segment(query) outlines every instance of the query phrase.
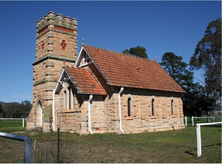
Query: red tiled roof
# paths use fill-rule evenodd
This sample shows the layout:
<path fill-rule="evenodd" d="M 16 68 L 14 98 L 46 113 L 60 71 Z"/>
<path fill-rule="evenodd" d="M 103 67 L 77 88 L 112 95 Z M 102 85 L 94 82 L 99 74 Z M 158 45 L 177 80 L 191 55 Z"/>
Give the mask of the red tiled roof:
<path fill-rule="evenodd" d="M 76 88 L 79 92 L 81 94 L 85 94 L 102 95 L 106 95 L 106 93 L 104 91 L 93 76 L 90 72 L 90 71 L 84 68 L 80 68 L 64 67 L 64 68 L 67 72 L 71 78 Z"/>
<path fill-rule="evenodd" d="M 179 92 L 184 92 L 184 90 L 173 80 L 171 76 L 169 76 L 165 70 L 155 61 L 150 60 L 123 54 L 110 51 L 86 45 L 83 46 L 87 52 L 93 60 L 96 65 L 105 77 L 107 81 L 110 85 L 137 88 L 168 91 Z"/>

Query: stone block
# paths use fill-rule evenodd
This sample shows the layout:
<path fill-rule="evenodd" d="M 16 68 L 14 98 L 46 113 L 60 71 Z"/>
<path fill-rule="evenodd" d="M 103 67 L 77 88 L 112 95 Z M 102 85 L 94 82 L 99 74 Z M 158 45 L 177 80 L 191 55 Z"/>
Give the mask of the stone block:
<path fill-rule="evenodd" d="M 43 123 L 43 132 L 50 132 L 50 123 Z"/>

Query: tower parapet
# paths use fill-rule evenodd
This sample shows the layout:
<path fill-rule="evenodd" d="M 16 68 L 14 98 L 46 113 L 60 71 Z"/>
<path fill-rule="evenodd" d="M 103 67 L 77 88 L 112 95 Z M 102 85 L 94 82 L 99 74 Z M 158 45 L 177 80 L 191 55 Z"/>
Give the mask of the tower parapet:
<path fill-rule="evenodd" d="M 77 54 L 77 19 L 75 18 L 71 18 L 67 16 L 63 16 L 62 14 L 57 14 L 56 16 L 54 12 L 49 12 L 48 14 L 43 17 L 38 21 L 37 20 L 36 31 L 36 61 L 32 64 L 36 64 L 44 58 L 49 55 L 54 57 L 61 58 L 62 55 L 63 60 L 67 61 L 73 61 L 72 57 L 73 58 L 76 58 Z"/>
<path fill-rule="evenodd" d="M 77 31 L 77 19 L 75 18 L 71 18 L 67 16 L 62 17 L 64 16 L 61 14 L 57 14 L 56 16 L 54 12 L 50 12 L 42 18 L 37 22 L 36 29 L 37 37 L 40 37 L 42 33 L 47 31 L 48 30 L 53 30 L 53 26 L 54 26 L 54 29 L 61 30 L 65 32 L 74 33 L 77 37 L 77 33 L 74 31 Z M 54 25 L 52 26 L 49 25 Z"/>

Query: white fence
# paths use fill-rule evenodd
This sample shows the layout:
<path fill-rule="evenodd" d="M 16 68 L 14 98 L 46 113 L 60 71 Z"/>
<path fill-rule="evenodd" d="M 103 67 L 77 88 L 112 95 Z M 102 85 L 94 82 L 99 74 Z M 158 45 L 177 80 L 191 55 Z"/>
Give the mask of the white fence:
<path fill-rule="evenodd" d="M 222 124 L 222 122 L 216 122 L 214 123 L 200 123 L 196 124 L 196 128 L 197 140 L 197 156 L 200 157 L 202 153 L 201 146 L 201 126 L 208 125 Z"/>
<path fill-rule="evenodd" d="M 192 126 L 194 126 L 194 119 L 197 118 L 203 119 L 204 118 L 212 118 L 213 120 L 213 122 L 215 122 L 215 118 L 222 118 L 220 117 L 196 117 L 192 116 Z"/>
<path fill-rule="evenodd" d="M 22 120 L 22 127 L 24 127 L 25 121 L 26 120 L 27 122 L 27 118 L 0 118 L 0 120 Z"/>

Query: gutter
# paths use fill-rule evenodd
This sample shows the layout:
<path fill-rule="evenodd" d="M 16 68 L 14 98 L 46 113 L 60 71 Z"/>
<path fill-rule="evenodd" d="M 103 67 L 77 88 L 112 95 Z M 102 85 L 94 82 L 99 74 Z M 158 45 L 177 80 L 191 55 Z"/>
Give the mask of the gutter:
<path fill-rule="evenodd" d="M 120 124 L 120 128 L 122 135 L 124 132 L 122 128 L 121 114 L 121 95 L 124 90 L 124 87 L 121 87 L 121 88 L 118 95 L 119 101 L 119 110 Z"/>
<path fill-rule="evenodd" d="M 91 102 L 92 104 L 93 95 L 91 95 L 89 96 L 88 105 L 88 125 L 90 134 L 92 134 L 91 125 Z"/>

